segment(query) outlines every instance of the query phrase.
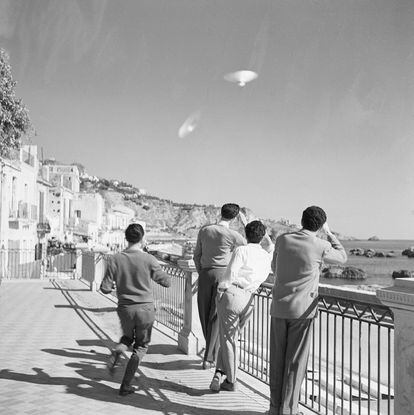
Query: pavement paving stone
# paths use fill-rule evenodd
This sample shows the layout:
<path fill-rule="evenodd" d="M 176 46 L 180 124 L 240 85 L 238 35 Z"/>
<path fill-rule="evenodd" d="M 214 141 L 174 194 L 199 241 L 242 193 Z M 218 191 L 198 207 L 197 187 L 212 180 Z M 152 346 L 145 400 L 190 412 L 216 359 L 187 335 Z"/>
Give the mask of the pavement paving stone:
<path fill-rule="evenodd" d="M 174 340 L 154 328 L 152 344 L 135 378 L 138 393 L 125 397 L 118 397 L 118 390 L 124 367 L 120 367 L 112 379 L 105 367 L 109 349 L 119 337 L 120 332 L 115 303 L 109 298 L 99 293 L 89 291 L 85 284 L 80 280 L 48 281 L 41 282 L 10 283 L 4 280 L 0 288 L 0 331 L 3 335 L 0 339 L 0 414 L 28 414 L 125 414 L 206 415 L 221 414 L 260 415 L 268 409 L 267 386 L 258 394 L 243 379 L 238 392 L 222 392 L 215 394 L 208 389 L 213 370 L 201 370 L 201 359 L 196 356 L 188 356 L 180 353 Z M 123 365 L 128 361 L 123 357 Z"/>

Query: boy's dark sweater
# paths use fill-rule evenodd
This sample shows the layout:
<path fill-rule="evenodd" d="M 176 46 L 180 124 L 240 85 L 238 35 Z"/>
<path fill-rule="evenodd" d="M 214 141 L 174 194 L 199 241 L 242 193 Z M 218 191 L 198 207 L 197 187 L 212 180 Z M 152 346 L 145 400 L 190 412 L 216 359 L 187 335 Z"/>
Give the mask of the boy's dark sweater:
<path fill-rule="evenodd" d="M 109 258 L 104 278 L 101 284 L 101 291 L 105 293 L 111 293 L 115 281 L 118 300 L 118 305 L 125 305 L 141 303 L 151 303 L 154 301 L 151 280 L 165 287 L 171 286 L 171 277 L 162 270 L 160 265 L 156 259 L 151 255 L 140 250 L 133 250 L 127 249 L 122 252 L 115 255 Z"/>

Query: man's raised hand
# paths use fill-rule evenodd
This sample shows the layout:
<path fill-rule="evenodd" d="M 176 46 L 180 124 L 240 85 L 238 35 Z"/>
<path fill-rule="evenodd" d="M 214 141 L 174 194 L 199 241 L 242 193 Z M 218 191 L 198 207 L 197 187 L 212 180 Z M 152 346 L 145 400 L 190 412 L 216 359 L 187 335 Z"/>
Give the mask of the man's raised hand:
<path fill-rule="evenodd" d="M 247 219 L 245 215 L 240 210 L 239 213 L 239 218 L 244 227 L 246 226 L 248 222 L 247 223 Z"/>
<path fill-rule="evenodd" d="M 327 222 L 326 221 L 322 227 L 323 232 L 328 235 L 333 235 Z"/>

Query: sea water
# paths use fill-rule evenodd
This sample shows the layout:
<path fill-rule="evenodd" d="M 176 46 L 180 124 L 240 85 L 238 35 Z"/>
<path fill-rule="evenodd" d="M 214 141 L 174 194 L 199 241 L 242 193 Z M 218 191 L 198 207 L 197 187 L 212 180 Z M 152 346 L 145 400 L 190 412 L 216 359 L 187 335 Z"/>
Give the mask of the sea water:
<path fill-rule="evenodd" d="M 348 260 L 345 266 L 352 266 L 363 269 L 367 274 L 366 280 L 352 280 L 325 278 L 320 279 L 320 283 L 335 285 L 377 286 L 390 286 L 394 284 L 392 276 L 393 271 L 407 270 L 414 271 L 414 258 L 410 258 L 401 255 L 403 250 L 414 246 L 414 240 L 391 240 L 369 241 L 356 240 L 354 241 L 342 241 L 348 255 Z M 387 253 L 394 250 L 395 257 L 391 258 L 387 258 L 377 257 L 369 258 L 362 256 L 351 255 L 350 250 L 355 248 L 370 249 Z"/>

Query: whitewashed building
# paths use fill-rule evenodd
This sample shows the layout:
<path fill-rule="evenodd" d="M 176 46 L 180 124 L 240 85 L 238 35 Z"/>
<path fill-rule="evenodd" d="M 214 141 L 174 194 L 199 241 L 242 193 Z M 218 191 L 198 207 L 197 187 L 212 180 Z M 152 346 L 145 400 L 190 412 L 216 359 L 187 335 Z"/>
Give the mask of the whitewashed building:
<path fill-rule="evenodd" d="M 37 182 L 39 167 L 39 163 L 37 155 L 37 146 L 33 145 L 24 145 L 19 151 L 15 152 L 15 156 L 10 159 L 0 159 L 0 172 L 1 176 L 0 187 L 0 248 L 9 249 L 23 249 L 25 250 L 34 249 L 37 241 L 37 229 L 39 202 L 39 198 Z"/>

